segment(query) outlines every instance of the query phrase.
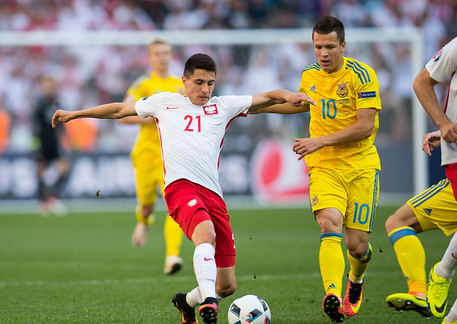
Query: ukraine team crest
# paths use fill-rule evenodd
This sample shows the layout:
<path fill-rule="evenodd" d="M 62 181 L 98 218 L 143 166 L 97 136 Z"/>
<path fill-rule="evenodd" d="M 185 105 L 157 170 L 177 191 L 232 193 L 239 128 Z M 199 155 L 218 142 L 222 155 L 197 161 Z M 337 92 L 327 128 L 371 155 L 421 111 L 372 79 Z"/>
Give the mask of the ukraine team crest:
<path fill-rule="evenodd" d="M 336 92 L 337 95 L 342 98 L 348 95 L 348 90 L 347 86 L 348 82 L 341 82 L 343 83 L 336 85 L 338 86 L 338 90 Z"/>

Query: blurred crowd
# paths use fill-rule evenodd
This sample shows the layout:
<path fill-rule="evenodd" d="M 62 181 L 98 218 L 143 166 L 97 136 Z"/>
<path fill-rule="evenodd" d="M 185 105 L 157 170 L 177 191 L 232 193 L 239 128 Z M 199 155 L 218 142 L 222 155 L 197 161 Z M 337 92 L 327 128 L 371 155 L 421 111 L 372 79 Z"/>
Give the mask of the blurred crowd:
<path fill-rule="evenodd" d="M 391 27 L 414 26 L 421 29 L 424 37 L 424 60 L 428 59 L 444 44 L 457 35 L 457 2 L 452 0 L 263 0 L 61 0 L 1 0 L 0 5 L 0 31 L 66 31 L 103 30 L 107 31 L 128 30 L 271 29 L 310 28 L 323 14 L 331 14 L 341 19 L 346 27 Z M 148 71 L 145 48 L 140 46 L 42 46 L 24 47 L 2 46 L 0 50 L 0 117 L 0 152 L 27 152 L 31 150 L 32 136 L 30 117 L 39 93 L 38 79 L 44 75 L 50 76 L 57 81 L 62 108 L 71 110 L 82 109 L 98 104 L 122 100 L 126 90 L 131 82 Z M 204 47 L 198 49 L 214 56 L 219 65 L 217 94 L 241 94 L 262 92 L 282 87 L 297 91 L 302 68 L 315 61 L 312 47 L 304 44 L 289 44 L 282 46 L 262 46 Z M 383 48 L 353 48 L 348 44 L 348 55 L 370 64 L 377 71 L 383 93 L 385 113 L 381 117 L 389 129 L 384 129 L 390 141 L 406 141 L 410 135 L 411 93 L 412 80 L 409 47 L 391 44 Z M 92 121 L 77 126 L 85 132 L 69 131 L 70 137 L 65 144 L 68 150 L 85 152 L 96 150 L 111 152 L 126 152 L 130 150 L 136 130 L 124 128 L 111 121 Z M 183 47 L 176 47 L 174 60 L 171 69 L 172 73 L 179 76 L 190 50 Z M 283 122 L 274 117 L 269 117 L 266 121 L 271 131 L 284 132 Z M 301 127 L 302 119 L 285 120 L 294 127 Z M 303 35 L 307 40 L 312 35 Z"/>

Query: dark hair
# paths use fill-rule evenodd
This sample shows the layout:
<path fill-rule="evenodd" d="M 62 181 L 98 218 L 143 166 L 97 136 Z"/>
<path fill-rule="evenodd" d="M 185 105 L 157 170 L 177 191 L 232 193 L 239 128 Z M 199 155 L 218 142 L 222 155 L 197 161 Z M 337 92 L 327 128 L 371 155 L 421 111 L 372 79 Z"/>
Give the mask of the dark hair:
<path fill-rule="evenodd" d="M 184 76 L 188 78 L 193 75 L 196 69 L 200 69 L 211 72 L 217 73 L 217 67 L 215 62 L 209 55 L 201 53 L 197 53 L 188 58 L 188 59 L 185 64 L 184 72 Z"/>
<path fill-rule="evenodd" d="M 326 35 L 332 32 L 336 32 L 337 36 L 337 38 L 340 42 L 341 45 L 345 40 L 345 31 L 343 23 L 337 18 L 334 17 L 329 15 L 326 15 L 319 19 L 319 21 L 314 25 L 313 30 L 312 36 L 314 39 L 314 33 L 316 33 L 322 35 Z"/>

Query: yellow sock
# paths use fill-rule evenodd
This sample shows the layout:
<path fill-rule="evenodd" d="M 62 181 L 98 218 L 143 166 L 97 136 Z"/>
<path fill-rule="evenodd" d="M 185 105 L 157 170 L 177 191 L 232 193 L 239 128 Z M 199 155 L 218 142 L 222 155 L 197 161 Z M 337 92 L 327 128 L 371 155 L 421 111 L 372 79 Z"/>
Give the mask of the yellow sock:
<path fill-rule="evenodd" d="M 321 240 L 319 255 L 319 262 L 321 274 L 326 294 L 333 293 L 340 297 L 341 297 L 342 283 L 342 279 L 345 267 L 345 262 L 343 253 L 341 247 L 341 234 L 335 233 L 325 233 L 320 236 Z"/>
<path fill-rule="evenodd" d="M 388 234 L 389 239 L 395 250 L 399 264 L 407 281 L 408 288 L 408 292 L 417 292 L 426 295 L 427 291 L 426 283 L 425 262 L 425 252 L 421 243 L 414 230 L 410 227 L 405 226 L 395 229 Z"/>
<path fill-rule="evenodd" d="M 139 204 L 137 204 L 135 212 L 136 217 L 138 221 L 138 222 L 142 223 L 147 226 L 153 224 L 155 217 L 154 213 L 145 218 L 142 214 L 142 206 Z"/>
<path fill-rule="evenodd" d="M 355 283 L 358 283 L 362 281 L 365 272 L 371 259 L 372 253 L 372 248 L 370 244 L 368 242 L 368 247 L 366 253 L 360 258 L 356 258 L 352 256 L 349 252 L 349 249 L 347 252 L 347 256 L 350 263 L 351 267 L 349 274 L 350 279 Z"/>
<path fill-rule="evenodd" d="M 179 225 L 167 214 L 165 221 L 164 230 L 164 234 L 166 246 L 166 257 L 173 255 L 179 256 L 183 233 Z"/>

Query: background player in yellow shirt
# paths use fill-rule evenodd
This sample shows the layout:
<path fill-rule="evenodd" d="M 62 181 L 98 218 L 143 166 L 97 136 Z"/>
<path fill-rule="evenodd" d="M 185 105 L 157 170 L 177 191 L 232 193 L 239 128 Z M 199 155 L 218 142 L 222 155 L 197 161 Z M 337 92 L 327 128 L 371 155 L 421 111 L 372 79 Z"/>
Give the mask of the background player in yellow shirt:
<path fill-rule="evenodd" d="M 163 167 L 162 163 L 160 141 L 155 120 L 151 118 L 142 119 L 138 116 L 131 116 L 119 120 L 120 123 L 129 124 L 140 124 L 140 130 L 131 154 L 136 176 L 136 190 L 138 202 L 136 210 L 136 217 L 138 221 L 131 239 L 135 247 L 142 247 L 146 242 L 149 230 L 154 221 L 154 206 L 157 196 L 157 190 L 159 186 L 163 196 L 164 192 Z M 172 48 L 165 40 L 156 38 L 148 46 L 148 61 L 152 68 L 150 74 L 139 77 L 129 88 L 124 101 L 128 102 L 135 101 L 153 94 L 166 91 L 184 93 L 184 89 L 181 79 L 169 75 L 168 69 L 169 63 L 172 58 Z M 173 274 L 181 269 L 183 261 L 179 256 L 182 239 L 182 231 L 179 225 L 167 214 L 165 222 L 164 233 L 166 245 L 166 256 L 164 274 Z"/>
<path fill-rule="evenodd" d="M 323 303 L 323 309 L 333 322 L 344 322 L 344 315 L 353 316 L 358 312 L 362 301 L 363 278 L 372 254 L 372 249 L 368 241 L 373 224 L 379 191 L 379 181 L 380 159 L 373 143 L 379 126 L 378 113 L 381 108 L 379 93 L 379 86 L 375 72 L 367 65 L 351 58 L 343 57 L 346 45 L 344 26 L 339 19 L 327 15 L 321 18 L 313 28 L 313 43 L 317 62 L 306 67 L 303 72 L 299 92 L 304 93 L 314 100 L 318 105 L 310 107 L 310 138 L 296 139 L 293 149 L 299 156 L 299 160 L 304 158 L 309 168 L 310 182 L 310 200 L 313 212 L 321 230 L 319 260 L 320 268 L 326 294 Z M 341 300 L 342 278 L 345 272 L 345 260 L 341 245 L 343 225 L 345 229 L 345 240 L 350 268 L 348 284 L 344 300 Z"/>

